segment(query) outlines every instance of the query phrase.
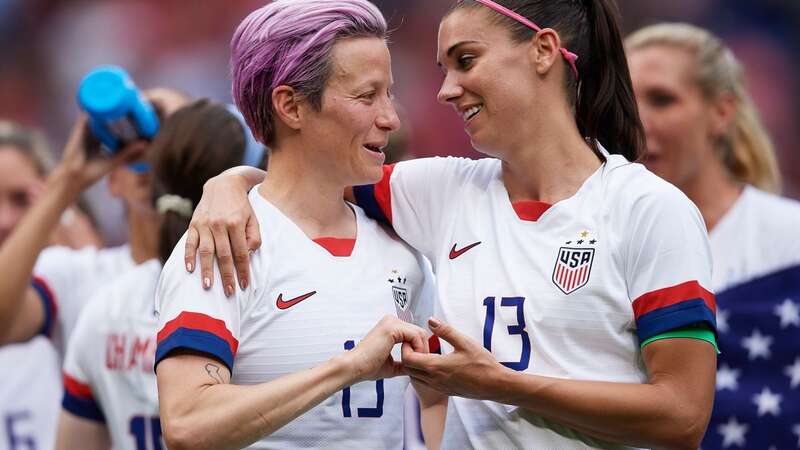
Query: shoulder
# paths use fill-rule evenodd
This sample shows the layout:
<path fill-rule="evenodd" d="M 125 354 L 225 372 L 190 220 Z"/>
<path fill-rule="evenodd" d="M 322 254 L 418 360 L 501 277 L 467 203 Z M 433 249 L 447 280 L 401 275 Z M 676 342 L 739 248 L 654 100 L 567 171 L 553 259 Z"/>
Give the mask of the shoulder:
<path fill-rule="evenodd" d="M 628 222 L 646 215 L 655 214 L 669 218 L 690 217 L 694 220 L 702 221 L 699 211 L 691 200 L 678 188 L 649 171 L 641 164 L 628 162 L 620 156 L 612 155 L 602 172 L 604 192 L 608 207 L 613 215 Z"/>
<path fill-rule="evenodd" d="M 488 180 L 496 176 L 500 169 L 500 160 L 489 158 L 475 159 L 447 156 L 449 157 L 431 157 L 399 162 L 394 167 L 392 174 L 397 174 L 426 177 L 427 183 L 437 187 L 444 183 L 450 181 L 456 184 L 480 183 Z"/>
<path fill-rule="evenodd" d="M 86 310 L 91 310 L 95 309 L 104 310 L 109 318 L 119 318 L 126 319 L 144 312 L 152 312 L 156 285 L 161 271 L 161 265 L 158 260 L 153 259 L 136 266 L 112 281 L 95 292 Z"/>
<path fill-rule="evenodd" d="M 759 222 L 761 229 L 780 236 L 787 236 L 794 235 L 800 227 L 800 202 L 763 191 L 751 186 L 746 186 L 740 199 L 741 204 L 745 209 L 745 215 Z"/>

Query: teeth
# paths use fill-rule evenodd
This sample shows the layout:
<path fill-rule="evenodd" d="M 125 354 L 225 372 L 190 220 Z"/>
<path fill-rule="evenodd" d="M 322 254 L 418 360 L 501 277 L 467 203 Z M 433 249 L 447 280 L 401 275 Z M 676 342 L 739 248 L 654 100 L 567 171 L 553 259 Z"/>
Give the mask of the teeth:
<path fill-rule="evenodd" d="M 463 112 L 462 113 L 463 120 L 467 121 L 468 120 L 475 116 L 477 113 L 481 111 L 482 107 L 482 105 L 478 105 L 480 106 L 475 106 L 470 108 Z"/>

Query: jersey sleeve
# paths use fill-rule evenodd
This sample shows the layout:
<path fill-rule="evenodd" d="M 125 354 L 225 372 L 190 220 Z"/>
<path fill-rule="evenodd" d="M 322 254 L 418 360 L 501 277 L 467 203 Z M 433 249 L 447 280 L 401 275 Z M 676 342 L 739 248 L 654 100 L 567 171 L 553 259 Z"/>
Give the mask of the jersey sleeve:
<path fill-rule="evenodd" d="M 707 323 L 716 333 L 716 314 L 715 295 L 707 289 L 711 283 L 712 262 L 705 225 L 699 212 L 689 199 L 672 186 L 639 198 L 633 206 L 629 219 L 631 225 L 626 262 L 626 276 L 629 297 L 632 303 L 637 332 L 640 343 L 662 333 L 695 324 Z"/>
<path fill-rule="evenodd" d="M 64 392 L 62 402 L 62 408 L 76 416 L 105 424 L 105 417 L 103 411 L 92 387 L 92 381 L 103 354 L 103 349 L 97 347 L 102 345 L 104 341 L 99 330 L 103 323 L 103 307 L 102 302 L 95 302 L 95 308 L 86 308 L 81 315 L 68 343 L 63 365 Z"/>
<path fill-rule="evenodd" d="M 446 225 L 446 216 L 454 210 L 459 188 L 464 182 L 466 173 L 474 162 L 468 159 L 449 157 L 445 158 L 435 157 L 400 162 L 394 165 L 383 166 L 384 176 L 378 184 L 354 187 L 354 193 L 357 203 L 371 218 L 392 226 L 397 234 L 410 245 L 432 259 L 437 246 L 441 241 Z"/>
<path fill-rule="evenodd" d="M 72 321 L 76 321 L 79 313 L 88 298 L 82 298 L 77 295 L 72 295 L 80 281 L 75 278 L 84 276 L 84 272 L 91 269 L 86 265 L 95 249 L 88 249 L 77 251 L 64 247 L 49 247 L 40 254 L 33 271 L 31 286 L 36 292 L 42 302 L 45 313 L 45 319 L 39 333 L 51 337 L 57 324 L 67 329 L 65 321 L 72 316 Z"/>
<path fill-rule="evenodd" d="M 182 349 L 201 353 L 220 361 L 232 372 L 233 365 L 239 343 L 240 327 L 240 308 L 247 295 L 236 288 L 234 295 L 229 298 L 224 295 L 220 274 L 216 267 L 214 271 L 215 280 L 211 289 L 205 290 L 201 285 L 199 270 L 189 274 L 185 269 L 183 259 L 185 235 L 163 267 L 156 291 L 156 310 L 159 316 L 155 365 L 171 355 L 174 351 Z"/>

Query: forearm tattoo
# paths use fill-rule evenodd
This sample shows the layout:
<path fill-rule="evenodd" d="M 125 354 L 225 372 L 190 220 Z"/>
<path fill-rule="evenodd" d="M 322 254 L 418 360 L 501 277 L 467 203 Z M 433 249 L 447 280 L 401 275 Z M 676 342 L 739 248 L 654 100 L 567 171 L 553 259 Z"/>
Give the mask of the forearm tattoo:
<path fill-rule="evenodd" d="M 208 375 L 218 383 L 220 384 L 224 384 L 223 378 L 220 373 L 220 366 L 213 364 L 209 363 L 205 365 L 205 369 Z"/>

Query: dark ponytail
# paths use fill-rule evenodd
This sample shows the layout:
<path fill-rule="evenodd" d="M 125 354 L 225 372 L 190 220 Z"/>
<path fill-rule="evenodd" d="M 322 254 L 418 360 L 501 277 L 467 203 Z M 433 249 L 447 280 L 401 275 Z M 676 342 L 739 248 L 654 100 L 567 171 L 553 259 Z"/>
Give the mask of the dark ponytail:
<path fill-rule="evenodd" d="M 586 137 L 591 148 L 602 158 L 596 143 L 601 143 L 610 153 L 621 154 L 631 161 L 636 161 L 645 149 L 644 131 L 638 113 L 620 31 L 618 11 L 614 0 L 493 0 L 497 3 L 526 17 L 543 28 L 552 28 L 558 32 L 562 42 L 562 46 L 578 55 L 576 63 L 580 79 L 579 83 L 567 67 L 565 84 L 568 94 L 568 100 L 574 104 L 575 117 L 578 128 L 582 136 Z M 497 22 L 509 29 L 515 42 L 529 41 L 535 32 L 526 26 L 506 16 L 495 14 Z M 452 9 L 484 7 L 473 0 L 463 0 L 456 3 Z"/>
<path fill-rule="evenodd" d="M 596 141 L 601 143 L 612 153 L 621 154 L 631 161 L 637 161 L 645 148 L 645 135 L 639 116 L 619 26 L 620 18 L 615 2 L 611 0 L 589 0 L 584 2 L 589 24 L 589 53 L 582 63 L 579 59 L 578 65 L 581 78 L 580 89 L 576 106 L 576 120 L 581 134 L 590 139 L 589 144 L 597 153 Z"/>
<path fill-rule="evenodd" d="M 162 210 L 163 218 L 159 233 L 159 255 L 162 262 L 168 259 L 177 243 L 188 228 L 192 207 L 201 200 L 203 186 L 207 180 L 227 169 L 242 164 L 245 146 L 245 135 L 241 123 L 224 105 L 201 99 L 178 110 L 165 121 L 149 152 L 154 178 L 154 202 L 173 206 Z M 188 202 L 186 209 L 180 206 Z"/>

